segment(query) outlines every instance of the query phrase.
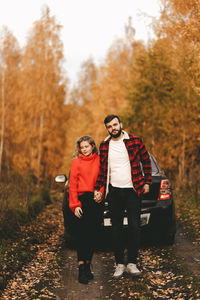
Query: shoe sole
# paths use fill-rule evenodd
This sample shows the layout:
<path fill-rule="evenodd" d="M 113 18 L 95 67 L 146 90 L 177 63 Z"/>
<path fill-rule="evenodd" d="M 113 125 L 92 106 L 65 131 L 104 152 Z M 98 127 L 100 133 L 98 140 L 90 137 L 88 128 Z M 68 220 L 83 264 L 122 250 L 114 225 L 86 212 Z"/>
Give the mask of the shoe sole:
<path fill-rule="evenodd" d="M 81 284 L 88 284 L 88 282 L 79 281 L 79 280 L 77 281 Z"/>
<path fill-rule="evenodd" d="M 113 274 L 113 278 L 117 279 L 123 276 L 124 273 L 120 274 L 122 275 L 114 276 Z"/>
<path fill-rule="evenodd" d="M 141 276 L 143 274 L 140 272 L 136 273 L 126 272 L 128 274 L 135 277 Z"/>
<path fill-rule="evenodd" d="M 94 280 L 94 277 L 91 278 L 90 276 L 90 278 L 88 277 L 89 282 L 90 280 Z"/>

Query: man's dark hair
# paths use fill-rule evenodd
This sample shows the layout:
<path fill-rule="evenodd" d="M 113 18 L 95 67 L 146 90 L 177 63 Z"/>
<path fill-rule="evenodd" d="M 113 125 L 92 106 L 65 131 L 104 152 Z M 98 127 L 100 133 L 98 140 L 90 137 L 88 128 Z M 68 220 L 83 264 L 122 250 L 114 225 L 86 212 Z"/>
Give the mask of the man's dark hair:
<path fill-rule="evenodd" d="M 104 120 L 104 123 L 105 125 L 110 122 L 115 118 L 117 118 L 120 124 L 121 122 L 121 121 L 119 117 L 119 116 L 111 114 L 109 116 L 108 114 Z"/>

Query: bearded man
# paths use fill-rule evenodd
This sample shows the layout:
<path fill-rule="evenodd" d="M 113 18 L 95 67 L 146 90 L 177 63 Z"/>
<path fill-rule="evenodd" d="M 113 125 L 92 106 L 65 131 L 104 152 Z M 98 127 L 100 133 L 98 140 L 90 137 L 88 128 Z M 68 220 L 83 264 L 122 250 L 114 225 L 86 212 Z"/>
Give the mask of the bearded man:
<path fill-rule="evenodd" d="M 109 115 L 105 118 L 104 123 L 109 135 L 100 145 L 100 169 L 95 188 L 95 202 L 101 202 L 104 195 L 101 195 L 100 188 L 105 187 L 105 197 L 107 196 L 109 208 L 111 214 L 112 228 L 112 234 L 113 248 L 116 262 L 113 277 L 118 278 L 126 271 L 133 275 L 140 275 L 141 273 L 136 266 L 140 241 L 140 222 L 141 200 L 142 194 L 148 193 L 152 179 L 151 172 L 151 163 L 149 155 L 140 137 L 134 135 L 130 135 L 122 129 L 122 124 L 118 115 Z M 123 227 L 124 211 L 127 210 L 128 226 L 128 244 L 127 242 L 128 258 L 127 265 L 125 266 L 124 256 Z"/>

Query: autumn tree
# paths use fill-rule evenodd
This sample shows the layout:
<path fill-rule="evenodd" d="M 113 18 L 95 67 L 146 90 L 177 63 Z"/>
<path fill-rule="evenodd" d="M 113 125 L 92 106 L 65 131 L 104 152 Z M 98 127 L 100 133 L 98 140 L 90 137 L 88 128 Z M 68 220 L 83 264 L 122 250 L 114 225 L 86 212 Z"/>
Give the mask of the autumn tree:
<path fill-rule="evenodd" d="M 178 73 L 178 79 L 176 85 L 176 93 L 175 97 L 178 104 L 176 108 L 176 122 L 175 131 L 177 130 L 176 138 L 179 145 L 179 157 L 178 172 L 179 184 L 189 184 L 196 181 L 196 190 L 198 183 L 196 179 L 199 177 L 199 163 L 200 159 L 199 152 L 200 140 L 199 136 L 200 112 L 200 83 L 199 79 L 200 71 L 200 56 L 199 58 L 200 49 L 199 28 L 200 2 L 196 0 L 164 0 L 161 16 L 155 27 L 158 38 L 164 37 L 168 39 L 169 46 L 173 49 L 173 63 Z"/>
<path fill-rule="evenodd" d="M 20 65 L 21 55 L 19 45 L 16 39 L 8 29 L 9 28 L 4 27 L 1 33 L 0 44 L 0 58 L 1 62 L 0 73 L 0 91 L 1 89 L 0 97 L 1 101 L 0 118 L 1 122 L 0 153 L 0 178 L 4 180 L 10 176 L 10 172 L 13 167 L 13 163 L 12 159 L 14 153 L 15 137 L 17 133 L 17 130 L 15 122 L 15 115 L 20 95 L 19 94 L 19 81 Z"/>
<path fill-rule="evenodd" d="M 170 141 L 166 142 L 166 134 L 169 138 L 172 131 L 173 133 L 173 128 L 169 126 L 169 121 L 168 114 L 171 108 L 173 111 L 174 102 L 175 84 L 177 75 L 168 51 L 165 50 L 166 44 L 166 40 L 160 40 L 149 46 L 149 48 L 137 54 L 133 62 L 132 73 L 132 79 L 129 83 L 129 90 L 128 95 L 130 107 L 128 111 L 125 115 L 126 124 L 132 132 L 143 137 L 149 149 L 159 160 L 163 167 L 168 168 L 168 167 L 165 163 L 166 154 L 171 163 L 172 159 L 169 147 Z"/>
<path fill-rule="evenodd" d="M 60 39 L 60 34 L 61 26 L 56 23 L 55 17 L 51 17 L 49 8 L 45 6 L 40 20 L 35 22 L 33 27 L 29 34 L 22 61 L 22 67 L 21 84 L 22 94 L 20 104 L 20 109 L 18 112 L 18 119 L 20 130 L 17 141 L 18 148 L 22 150 L 23 154 L 19 153 L 15 153 L 15 163 L 19 170 L 28 168 L 34 170 L 39 180 L 50 178 L 59 168 L 62 162 L 64 146 L 64 140 L 65 130 L 63 125 L 65 121 L 64 106 L 66 95 L 66 77 L 62 67 L 63 59 L 63 45 Z"/>

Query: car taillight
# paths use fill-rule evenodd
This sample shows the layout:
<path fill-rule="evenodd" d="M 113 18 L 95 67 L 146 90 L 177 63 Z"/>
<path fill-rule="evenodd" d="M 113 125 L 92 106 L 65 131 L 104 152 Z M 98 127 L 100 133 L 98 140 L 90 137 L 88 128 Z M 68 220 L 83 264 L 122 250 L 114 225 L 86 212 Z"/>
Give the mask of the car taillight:
<path fill-rule="evenodd" d="M 160 188 L 158 200 L 165 200 L 170 199 L 171 195 L 171 190 L 170 183 L 168 179 L 162 179 L 160 184 Z"/>

